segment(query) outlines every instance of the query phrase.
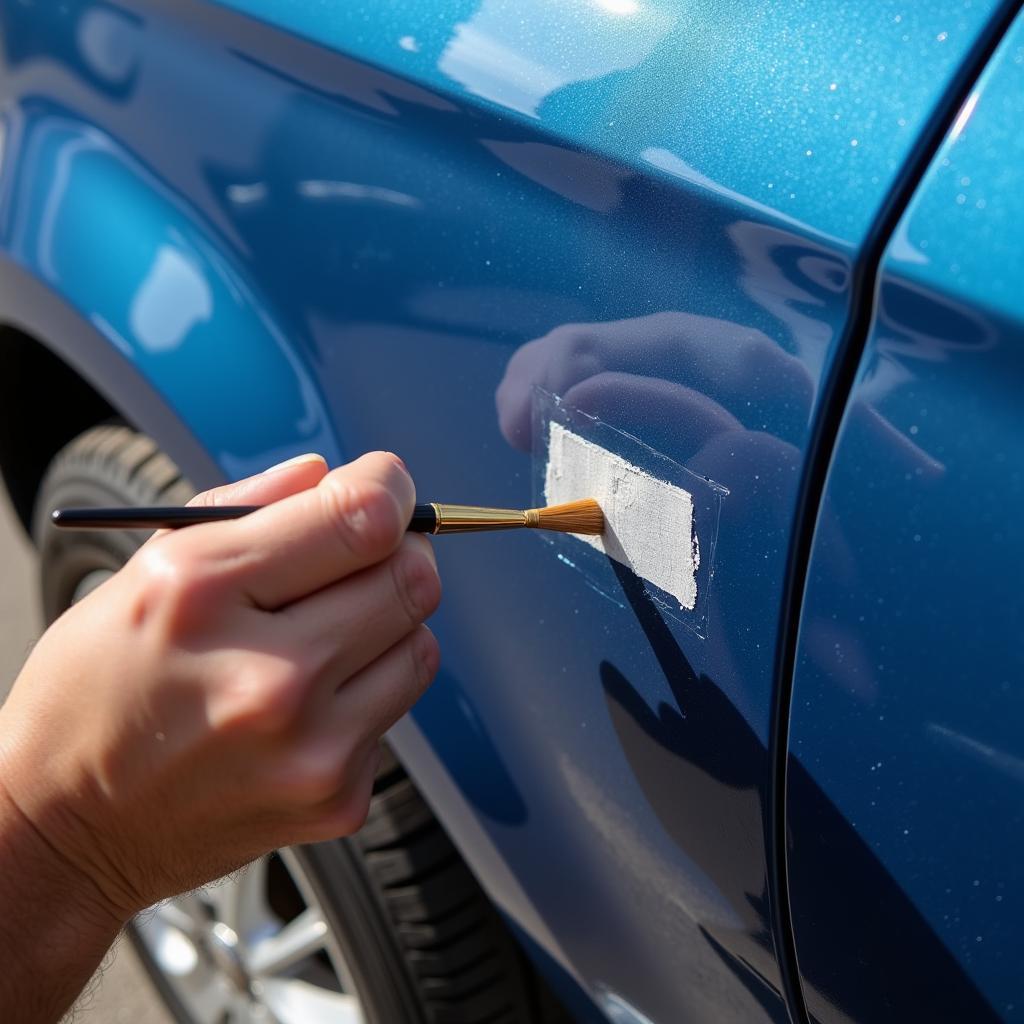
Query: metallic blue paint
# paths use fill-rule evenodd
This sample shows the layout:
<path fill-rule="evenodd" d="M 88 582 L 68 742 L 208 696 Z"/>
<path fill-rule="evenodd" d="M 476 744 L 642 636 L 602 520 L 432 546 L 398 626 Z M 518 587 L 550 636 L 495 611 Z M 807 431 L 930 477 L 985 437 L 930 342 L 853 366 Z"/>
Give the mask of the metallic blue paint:
<path fill-rule="evenodd" d="M 783 983 L 772 931 L 764 810 L 772 777 L 768 753 L 782 584 L 791 550 L 796 495 L 823 389 L 852 316 L 854 269 L 919 137 L 993 13 L 994 2 L 944 3 L 901 12 L 884 3 L 806 3 L 752 13 L 750 4 L 596 0 L 549 4 L 480 0 L 371 5 L 288 0 L 106 2 L 0 2 L 5 145 L 0 183 L 0 248 L 6 260 L 77 312 L 81 325 L 58 343 L 72 352 L 100 334 L 116 354 L 95 377 L 119 407 L 139 407 L 130 390 L 142 378 L 229 476 L 312 446 L 337 459 L 377 446 L 401 451 L 425 495 L 515 505 L 530 495 L 530 388 L 537 383 L 726 487 L 706 640 L 657 612 L 627 570 L 607 568 L 622 601 L 613 605 L 531 536 L 448 539 L 437 544 L 447 597 L 434 622 L 445 655 L 440 679 L 395 735 L 400 753 L 487 889 L 538 952 L 601 1007 L 665 1022 L 785 1020 Z M 22 308 L 21 321 L 43 323 L 41 309 Z"/>
<path fill-rule="evenodd" d="M 792 708 L 789 804 L 789 874 L 797 950 L 805 994 L 814 1017 L 822 1021 L 1024 1019 L 1019 929 L 1024 913 L 1024 647 L 1021 642 L 1024 605 L 1019 576 L 1024 560 L 1024 308 L 1021 291 L 1024 242 L 1024 19 L 1018 19 L 964 107 L 889 245 L 883 267 L 876 318 L 839 437 L 820 515 L 803 611 Z"/>
<path fill-rule="evenodd" d="M 541 129 L 553 140 L 552 159 L 567 146 L 600 153 L 617 164 L 707 189 L 745 210 L 771 211 L 778 219 L 803 231 L 855 246 L 866 234 L 891 182 L 951 75 L 994 8 L 992 3 L 909 4 L 825 0 L 755 5 L 739 0 L 446 0 L 442 5 L 427 1 L 373 7 L 297 0 L 217 0 L 222 3 L 446 94 L 453 94 Z M 572 189 L 571 165 L 547 164 L 542 143 L 532 161 L 527 150 L 511 165 L 557 191 Z"/>
<path fill-rule="evenodd" d="M 7 224 L 9 257 L 59 294 L 159 388 L 182 421 L 193 427 L 229 477 L 257 471 L 271 453 L 281 456 L 298 444 L 336 458 L 337 451 L 314 376 L 274 317 L 271 304 L 255 292 L 235 262 L 204 226 L 185 214 L 156 179 L 101 130 L 38 98 L 7 114 L 8 141 L 24 154 L 9 190 Z"/>

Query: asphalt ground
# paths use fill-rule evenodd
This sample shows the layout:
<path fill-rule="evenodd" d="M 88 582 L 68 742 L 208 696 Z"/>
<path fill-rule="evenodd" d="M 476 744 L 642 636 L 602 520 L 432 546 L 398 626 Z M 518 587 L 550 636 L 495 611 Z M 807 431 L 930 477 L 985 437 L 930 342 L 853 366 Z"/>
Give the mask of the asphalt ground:
<path fill-rule="evenodd" d="M 36 564 L 33 550 L 0 488 L 0 699 L 5 697 L 41 629 L 36 582 Z M 115 947 L 86 990 L 69 1019 L 78 1024 L 172 1024 L 171 1018 L 160 1003 L 134 953 L 126 941 L 122 940 Z"/>

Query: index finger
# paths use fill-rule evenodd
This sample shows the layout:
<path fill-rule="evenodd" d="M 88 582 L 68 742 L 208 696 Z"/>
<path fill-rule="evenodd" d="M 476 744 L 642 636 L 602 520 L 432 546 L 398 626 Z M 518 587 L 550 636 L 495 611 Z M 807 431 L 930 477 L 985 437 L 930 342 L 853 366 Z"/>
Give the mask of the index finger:
<path fill-rule="evenodd" d="M 230 525 L 237 530 L 232 539 L 243 548 L 243 587 L 259 607 L 269 610 L 277 609 L 386 558 L 398 547 L 411 518 L 415 497 L 414 485 L 400 458 L 389 453 L 375 451 L 326 474 L 316 486 L 286 497 Z"/>
<path fill-rule="evenodd" d="M 236 505 L 266 505 L 316 485 L 329 470 L 323 456 L 315 453 L 307 453 L 271 467 L 259 474 L 201 492 L 193 496 L 186 504 L 190 507 L 202 507 Z M 156 531 L 147 544 L 171 532 L 165 529 Z"/>
<path fill-rule="evenodd" d="M 317 484 L 329 470 L 322 454 L 307 453 L 270 467 L 261 473 L 196 494 L 187 504 L 191 507 L 235 505 L 266 505 Z"/>

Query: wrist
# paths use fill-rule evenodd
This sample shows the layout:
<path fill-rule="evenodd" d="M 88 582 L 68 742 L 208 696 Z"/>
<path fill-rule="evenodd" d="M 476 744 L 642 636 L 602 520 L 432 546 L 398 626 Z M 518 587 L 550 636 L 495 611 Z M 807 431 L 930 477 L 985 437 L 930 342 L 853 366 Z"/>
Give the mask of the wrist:
<path fill-rule="evenodd" d="M 0 904 L 7 907 L 13 899 L 17 904 L 32 904 L 53 914 L 55 920 L 64 920 L 83 934 L 115 936 L 127 919 L 88 871 L 63 852 L 17 798 L 14 782 L 25 775 L 18 763 L 17 755 L 8 744 L 11 725 L 0 710 Z M 49 788 L 38 770 L 27 774 L 36 776 L 36 792 Z"/>
<path fill-rule="evenodd" d="M 123 923 L 97 890 L 94 884 L 56 851 L 19 807 L 0 778 L 0 953 L 5 967 L 0 974 L 0 1018 L 14 1022 L 56 1021 L 67 1011 L 99 965 L 117 936 Z"/>

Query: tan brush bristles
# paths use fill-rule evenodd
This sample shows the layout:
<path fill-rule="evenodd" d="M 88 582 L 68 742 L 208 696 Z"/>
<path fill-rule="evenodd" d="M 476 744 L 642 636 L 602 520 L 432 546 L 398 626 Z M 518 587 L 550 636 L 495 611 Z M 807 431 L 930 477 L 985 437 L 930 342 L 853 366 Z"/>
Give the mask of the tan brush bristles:
<path fill-rule="evenodd" d="M 538 528 L 567 533 L 598 535 L 602 533 L 604 528 L 604 515 L 598 503 L 594 499 L 588 498 L 573 502 L 537 509 Z"/>

